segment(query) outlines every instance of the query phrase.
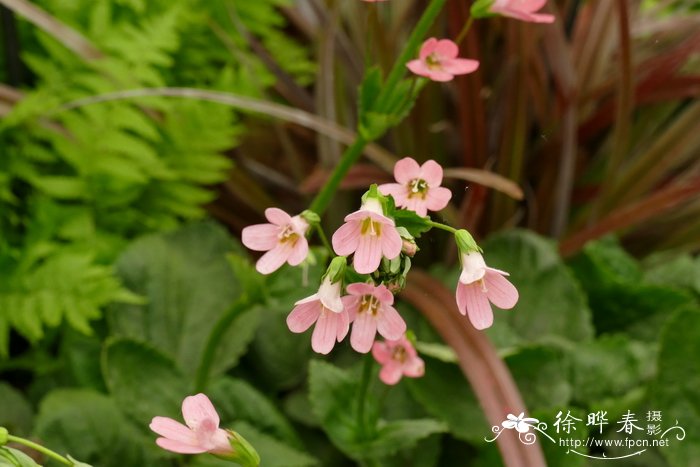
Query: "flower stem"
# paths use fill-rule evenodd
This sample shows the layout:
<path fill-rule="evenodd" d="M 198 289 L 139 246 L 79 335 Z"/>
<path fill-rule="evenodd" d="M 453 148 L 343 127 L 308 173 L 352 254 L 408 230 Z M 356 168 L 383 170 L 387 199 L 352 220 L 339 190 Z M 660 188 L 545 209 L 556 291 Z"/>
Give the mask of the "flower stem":
<path fill-rule="evenodd" d="M 357 425 L 362 439 L 365 439 L 368 434 L 367 432 L 366 407 L 366 403 L 370 380 L 372 374 L 373 360 L 372 356 L 368 354 L 365 358 L 363 365 L 359 389 L 358 391 L 357 410 Z"/>
<path fill-rule="evenodd" d="M 320 239 L 322 243 L 328 251 L 331 256 L 333 256 L 333 250 L 327 238 L 323 229 L 320 224 L 315 224 L 315 228 Z"/>
<path fill-rule="evenodd" d="M 210 334 L 201 358 L 195 377 L 195 392 L 204 392 L 209 378 L 209 374 L 215 357 L 220 344 L 230 326 L 233 321 L 248 310 L 257 302 L 245 296 L 231 306 L 215 325 Z"/>
<path fill-rule="evenodd" d="M 405 65 L 411 58 L 415 56 L 421 42 L 445 4 L 447 0 L 431 0 L 409 37 L 401 54 L 395 63 L 383 87 L 383 92 L 379 99 L 379 108 L 391 94 L 405 73 L 406 69 Z"/>
<path fill-rule="evenodd" d="M 48 457 L 52 458 L 61 463 L 69 466 L 73 466 L 74 464 L 72 461 L 45 447 L 26 439 L 8 434 L 7 439 L 8 441 L 20 444 L 26 446 L 43 454 Z"/>
<path fill-rule="evenodd" d="M 454 234 L 457 232 L 457 229 L 442 223 L 431 221 L 427 221 L 430 226 L 436 228 L 444 230 Z"/>
<path fill-rule="evenodd" d="M 469 16 L 468 20 L 467 21 L 460 32 L 455 40 L 455 43 L 459 45 L 461 42 L 466 36 L 470 29 L 472 25 L 474 20 L 473 16 Z"/>

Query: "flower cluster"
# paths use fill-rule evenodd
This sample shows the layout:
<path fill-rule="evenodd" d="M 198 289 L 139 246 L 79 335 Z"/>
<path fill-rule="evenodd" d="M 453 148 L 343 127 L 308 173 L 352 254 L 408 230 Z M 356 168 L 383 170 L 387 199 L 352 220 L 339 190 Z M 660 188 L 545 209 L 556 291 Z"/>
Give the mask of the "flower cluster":
<path fill-rule="evenodd" d="M 485 329 L 493 324 L 492 304 L 505 309 L 513 308 L 518 299 L 518 292 L 506 278 L 507 273 L 486 266 L 480 249 L 470 234 L 432 221 L 426 214 L 445 208 L 451 198 L 450 190 L 442 186 L 443 168 L 432 159 L 420 165 L 414 159 L 406 157 L 397 162 L 394 168 L 395 182 L 372 187 L 363 197 L 360 209 L 344 217 L 344 222 L 332 236 L 332 251 L 335 255 L 322 278 L 317 293 L 296 302 L 287 319 L 288 328 L 295 333 L 303 333 L 313 327 L 311 346 L 316 353 L 327 354 L 349 335 L 351 348 L 360 353 L 371 353 L 383 367 L 379 377 L 387 384 L 395 384 L 403 376 L 416 377 L 423 374 L 423 362 L 417 355 L 412 342 L 406 336 L 407 324 L 394 306 L 394 295 L 404 287 L 413 255 L 417 252 L 416 235 L 438 226 L 454 233 L 460 253 L 462 271 L 456 289 L 457 308 L 478 329 Z M 255 265 L 260 273 L 269 274 L 284 264 L 297 265 L 303 262 L 309 250 L 307 236 L 320 222 L 318 216 L 307 211 L 293 217 L 274 207 L 265 211 L 269 223 L 246 227 L 243 231 L 243 243 L 252 250 L 265 252 Z M 377 334 L 384 338 L 385 342 L 376 342 Z"/>

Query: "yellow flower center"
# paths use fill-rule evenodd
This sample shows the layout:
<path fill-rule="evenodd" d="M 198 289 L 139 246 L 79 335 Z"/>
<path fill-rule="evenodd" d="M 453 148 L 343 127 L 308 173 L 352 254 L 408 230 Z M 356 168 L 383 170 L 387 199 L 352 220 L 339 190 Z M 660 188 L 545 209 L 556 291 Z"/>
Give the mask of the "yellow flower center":
<path fill-rule="evenodd" d="M 372 316 L 376 316 L 381 303 L 378 298 L 373 295 L 363 295 L 359 309 L 359 313 L 369 312 Z"/>
<path fill-rule="evenodd" d="M 408 356 L 407 352 L 403 346 L 396 346 L 392 351 L 392 359 L 397 361 L 401 363 L 405 362 Z"/>
<path fill-rule="evenodd" d="M 422 179 L 417 178 L 410 181 L 408 185 L 409 189 L 408 198 L 419 197 L 424 200 L 427 194 L 428 186 L 426 181 Z"/>
<path fill-rule="evenodd" d="M 299 236 L 296 232 L 291 225 L 287 225 L 278 235 L 279 243 L 291 243 L 293 246 L 299 238 Z"/>
<path fill-rule="evenodd" d="M 425 61 L 429 69 L 434 70 L 441 70 L 442 66 L 440 61 L 438 57 L 434 52 L 426 57 Z"/>
<path fill-rule="evenodd" d="M 367 217 L 362 221 L 361 230 L 361 234 L 364 235 L 381 236 L 381 223 L 373 220 L 371 217 Z"/>

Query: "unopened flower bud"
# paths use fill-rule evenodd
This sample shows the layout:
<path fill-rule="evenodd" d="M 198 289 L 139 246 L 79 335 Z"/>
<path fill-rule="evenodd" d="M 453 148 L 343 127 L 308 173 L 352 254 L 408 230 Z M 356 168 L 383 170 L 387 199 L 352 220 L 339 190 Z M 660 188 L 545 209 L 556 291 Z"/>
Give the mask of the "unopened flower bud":
<path fill-rule="evenodd" d="M 7 429 L 3 427 L 0 427 L 0 446 L 7 444 L 8 440 L 9 433 Z"/>
<path fill-rule="evenodd" d="M 474 252 L 480 252 L 482 251 L 470 233 L 467 230 L 461 229 L 455 232 L 455 237 L 460 253 L 464 254 L 468 254 Z"/>
<path fill-rule="evenodd" d="M 413 257 L 419 249 L 415 241 L 406 239 L 402 239 L 402 253 L 406 255 L 406 256 Z"/>
<path fill-rule="evenodd" d="M 260 456 L 250 443 L 238 433 L 232 430 L 226 430 L 228 434 L 231 447 L 234 452 L 216 456 L 223 459 L 232 461 L 243 467 L 258 467 L 260 464 Z"/>

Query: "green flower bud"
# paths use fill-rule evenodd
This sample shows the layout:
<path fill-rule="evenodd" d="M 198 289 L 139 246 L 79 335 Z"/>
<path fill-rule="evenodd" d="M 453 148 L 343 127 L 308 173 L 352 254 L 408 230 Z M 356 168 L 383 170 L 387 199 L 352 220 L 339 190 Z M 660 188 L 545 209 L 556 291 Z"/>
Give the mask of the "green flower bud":
<path fill-rule="evenodd" d="M 457 245 L 461 253 L 465 254 L 475 252 L 482 252 L 481 248 L 477 244 L 471 234 L 467 230 L 459 229 L 455 234 Z"/>
<path fill-rule="evenodd" d="M 476 19 L 481 18 L 485 18 L 495 16 L 494 14 L 489 11 L 495 0 L 478 0 L 473 3 L 470 12 L 472 17 Z"/>
<path fill-rule="evenodd" d="M 316 212 L 309 210 L 305 210 L 299 215 L 305 220 L 306 220 L 309 225 L 318 225 L 320 222 L 320 217 Z"/>
<path fill-rule="evenodd" d="M 225 460 L 229 460 L 238 464 L 243 467 L 258 467 L 260 464 L 260 456 L 250 443 L 238 433 L 232 430 L 226 430 L 230 436 L 229 440 L 233 452 L 225 454 L 214 454 L 218 457 Z"/>
<path fill-rule="evenodd" d="M 347 265 L 347 258 L 344 256 L 336 256 L 331 262 L 326 272 L 323 277 L 323 279 L 330 278 L 330 282 L 334 284 L 343 280 L 345 273 Z"/>
<path fill-rule="evenodd" d="M 3 427 L 0 427 L 0 446 L 7 444 L 8 440 L 9 433 L 7 429 Z"/>

